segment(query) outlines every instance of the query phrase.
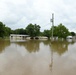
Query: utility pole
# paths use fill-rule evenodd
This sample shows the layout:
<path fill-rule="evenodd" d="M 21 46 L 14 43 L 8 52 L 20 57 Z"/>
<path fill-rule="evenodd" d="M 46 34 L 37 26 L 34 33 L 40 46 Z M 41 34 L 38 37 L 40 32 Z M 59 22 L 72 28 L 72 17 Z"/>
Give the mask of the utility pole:
<path fill-rule="evenodd" d="M 53 50 L 51 50 L 51 58 L 50 69 L 52 72 L 53 68 Z"/>
<path fill-rule="evenodd" d="M 54 21 L 54 13 L 52 13 L 52 20 L 51 18 L 52 26 L 52 41 L 53 39 L 53 33 Z"/>
<path fill-rule="evenodd" d="M 53 41 L 53 36 L 54 24 L 54 13 L 52 13 L 52 19 L 50 20 L 52 23 L 52 34 L 51 41 Z M 53 69 L 53 50 L 51 48 L 51 63 L 50 66 L 52 72 Z"/>

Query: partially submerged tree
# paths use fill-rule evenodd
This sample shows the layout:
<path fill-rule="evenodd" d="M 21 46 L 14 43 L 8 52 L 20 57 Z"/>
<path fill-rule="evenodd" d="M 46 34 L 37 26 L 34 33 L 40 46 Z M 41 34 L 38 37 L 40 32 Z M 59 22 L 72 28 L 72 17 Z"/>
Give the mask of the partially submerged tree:
<path fill-rule="evenodd" d="M 7 27 L 5 27 L 5 36 L 9 36 L 12 32 L 11 28 Z"/>
<path fill-rule="evenodd" d="M 35 24 L 33 25 L 34 24 L 30 24 L 26 27 L 26 31 L 28 35 L 30 35 L 31 38 L 38 36 L 40 32 L 40 26 Z"/>
<path fill-rule="evenodd" d="M 5 26 L 1 21 L 0 24 L 0 37 L 2 37 L 2 39 L 5 35 Z"/>
<path fill-rule="evenodd" d="M 58 37 L 60 38 L 64 38 L 64 39 L 69 35 L 69 31 L 68 30 L 64 25 L 60 24 L 59 24 L 57 28 L 58 28 L 57 31 Z"/>
<path fill-rule="evenodd" d="M 49 40 L 51 35 L 50 30 L 44 30 L 43 35 L 47 37 L 48 37 Z"/>
<path fill-rule="evenodd" d="M 13 33 L 16 34 L 26 34 L 26 30 L 22 28 L 18 29 L 13 30 Z"/>
<path fill-rule="evenodd" d="M 53 29 L 53 35 L 54 37 L 63 38 L 65 39 L 69 34 L 69 31 L 68 30 L 64 25 L 60 24 L 58 26 L 54 26 Z M 51 29 L 51 34 L 52 32 L 52 27 Z"/>
<path fill-rule="evenodd" d="M 56 26 L 54 26 L 50 29 L 51 34 L 52 36 L 52 29 L 53 27 L 53 36 L 56 37 L 58 36 L 58 32 L 56 31 L 58 31 L 58 27 Z"/>
<path fill-rule="evenodd" d="M 71 37 L 72 36 L 75 36 L 75 32 L 70 32 Z"/>

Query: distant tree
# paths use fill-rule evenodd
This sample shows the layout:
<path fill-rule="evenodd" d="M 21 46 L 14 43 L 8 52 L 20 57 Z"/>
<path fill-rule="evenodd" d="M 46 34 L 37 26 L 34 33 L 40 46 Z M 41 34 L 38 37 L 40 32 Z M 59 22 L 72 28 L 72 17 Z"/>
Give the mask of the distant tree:
<path fill-rule="evenodd" d="M 35 24 L 34 27 L 34 32 L 35 36 L 39 36 L 40 32 L 40 26 Z"/>
<path fill-rule="evenodd" d="M 44 36 L 43 32 L 40 32 L 39 36 L 40 34 L 40 36 Z"/>
<path fill-rule="evenodd" d="M 69 31 L 68 30 L 64 25 L 60 24 L 57 26 L 53 26 L 53 35 L 54 37 L 65 38 L 69 35 Z M 51 31 L 52 34 L 52 27 L 50 31 Z"/>
<path fill-rule="evenodd" d="M 58 36 L 58 27 L 57 26 L 53 26 L 53 35 L 54 37 Z M 52 26 L 51 28 L 51 35 L 52 33 Z"/>
<path fill-rule="evenodd" d="M 27 34 L 31 36 L 32 38 L 38 36 L 40 32 L 40 26 L 35 24 L 33 25 L 34 24 L 29 24 L 26 28 L 26 30 Z"/>
<path fill-rule="evenodd" d="M 12 31 L 11 29 L 11 34 L 15 34 L 13 29 Z"/>
<path fill-rule="evenodd" d="M 43 35 L 47 37 L 48 37 L 49 40 L 51 35 L 50 30 L 44 30 Z"/>
<path fill-rule="evenodd" d="M 34 25 L 33 24 L 29 24 L 26 28 L 26 30 L 27 34 L 31 36 L 32 37 L 34 37 Z"/>
<path fill-rule="evenodd" d="M 69 35 L 69 31 L 68 30 L 64 25 L 60 24 L 59 24 L 57 28 L 57 34 L 59 38 L 65 38 Z"/>
<path fill-rule="evenodd" d="M 5 35 L 5 26 L 1 21 L 0 24 L 0 37 L 2 37 L 2 39 Z"/>
<path fill-rule="evenodd" d="M 7 27 L 5 27 L 5 36 L 9 36 L 12 32 L 11 28 Z"/>
<path fill-rule="evenodd" d="M 26 34 L 26 30 L 22 28 L 14 30 L 13 29 L 13 33 L 16 34 Z"/>
<path fill-rule="evenodd" d="M 71 36 L 75 36 L 75 32 L 70 32 Z"/>

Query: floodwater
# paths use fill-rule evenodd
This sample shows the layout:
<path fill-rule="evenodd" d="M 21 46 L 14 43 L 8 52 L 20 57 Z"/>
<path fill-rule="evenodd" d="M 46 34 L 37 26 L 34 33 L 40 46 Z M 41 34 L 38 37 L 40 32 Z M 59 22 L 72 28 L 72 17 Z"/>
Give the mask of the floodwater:
<path fill-rule="evenodd" d="M 50 40 L 34 40 L 18 41 L 10 42 L 10 40 L 0 40 L 0 75 L 76 75 L 76 42 L 72 40 L 68 41 L 55 41 L 51 42 Z"/>

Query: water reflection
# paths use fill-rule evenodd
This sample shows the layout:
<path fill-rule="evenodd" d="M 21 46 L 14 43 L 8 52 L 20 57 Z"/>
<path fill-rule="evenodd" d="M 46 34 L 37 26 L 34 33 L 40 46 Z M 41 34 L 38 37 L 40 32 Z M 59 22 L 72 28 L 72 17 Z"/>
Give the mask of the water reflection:
<path fill-rule="evenodd" d="M 68 47 L 69 45 L 73 45 L 75 42 L 75 41 L 71 39 L 70 41 L 68 40 L 60 41 L 62 40 L 58 41 L 52 41 L 51 44 L 49 44 L 51 51 L 51 57 L 50 66 L 49 64 L 50 68 L 51 72 L 53 69 L 53 63 L 54 57 L 53 56 L 54 52 L 57 52 L 60 56 L 64 54 L 65 52 L 69 50 Z"/>
<path fill-rule="evenodd" d="M 61 56 L 62 55 L 67 51 L 68 51 L 68 46 L 70 45 L 74 45 L 75 41 L 75 40 L 70 39 L 68 40 L 63 40 L 65 41 L 59 40 L 55 40 L 51 42 L 50 40 L 42 41 L 44 45 L 49 46 L 50 50 L 50 55 L 51 53 L 50 59 L 51 57 L 49 66 L 51 71 L 52 73 L 53 68 L 53 64 L 54 56 L 53 58 L 54 53 L 59 53 L 57 54 Z"/>
<path fill-rule="evenodd" d="M 28 52 L 31 52 L 29 53 L 34 52 L 38 52 L 39 51 L 40 41 L 38 40 L 29 40 L 25 42 L 16 42 L 16 44 L 18 44 L 20 46 L 24 46 L 27 51 L 28 49 Z"/>
<path fill-rule="evenodd" d="M 68 49 L 69 42 L 63 41 L 56 41 L 52 42 L 52 44 L 50 46 L 51 50 L 54 50 L 52 51 L 59 53 L 57 54 L 61 55 L 67 51 Z"/>
<path fill-rule="evenodd" d="M 5 50 L 1 53 L 0 54 L 0 75 L 75 75 L 76 73 L 76 52 L 75 47 L 76 49 L 76 43 L 73 41 L 55 41 L 51 42 L 50 40 L 28 40 L 24 42 L 14 42 L 10 43 L 9 41 L 1 40 L 3 42 L 0 42 L 0 46 L 1 50 Z M 24 55 L 21 54 L 25 53 L 24 54 Z M 73 47 L 73 51 L 72 49 Z M 7 47 L 8 46 L 10 47 Z"/>
<path fill-rule="evenodd" d="M 56 52 L 60 55 L 61 55 L 67 51 L 68 49 L 68 45 L 72 44 L 70 45 L 72 45 L 76 42 L 74 40 L 60 41 L 55 41 L 51 42 L 50 40 L 27 40 L 29 41 L 25 41 L 13 42 L 13 43 L 17 44 L 17 45 L 25 47 L 26 50 L 29 50 L 27 51 L 31 53 L 32 52 L 38 52 L 40 49 L 40 45 L 42 42 L 45 46 L 49 46 L 51 51 L 52 49 L 54 53 L 55 52 Z M 0 40 L 0 52 L 6 48 L 6 47 L 10 45 L 11 44 L 13 44 L 9 42 L 11 41 L 7 40 Z"/>
<path fill-rule="evenodd" d="M 8 40 L 6 40 L 0 39 L 0 53 L 4 50 L 6 50 L 4 49 L 10 45 L 10 41 Z"/>
<path fill-rule="evenodd" d="M 50 47 L 50 51 L 51 49 L 53 52 L 57 52 L 60 56 L 61 55 L 67 51 L 68 51 L 68 45 L 70 45 L 71 43 L 71 45 L 75 43 L 74 41 L 69 41 L 71 42 L 64 40 L 66 41 L 55 41 L 51 42 L 50 40 L 43 40 L 45 41 L 41 40 L 29 40 L 25 42 L 15 42 L 16 45 L 17 43 L 17 45 L 25 47 L 26 50 L 31 53 L 32 52 L 38 52 L 40 49 L 40 45 L 42 42 L 45 46 L 49 46 Z"/>

